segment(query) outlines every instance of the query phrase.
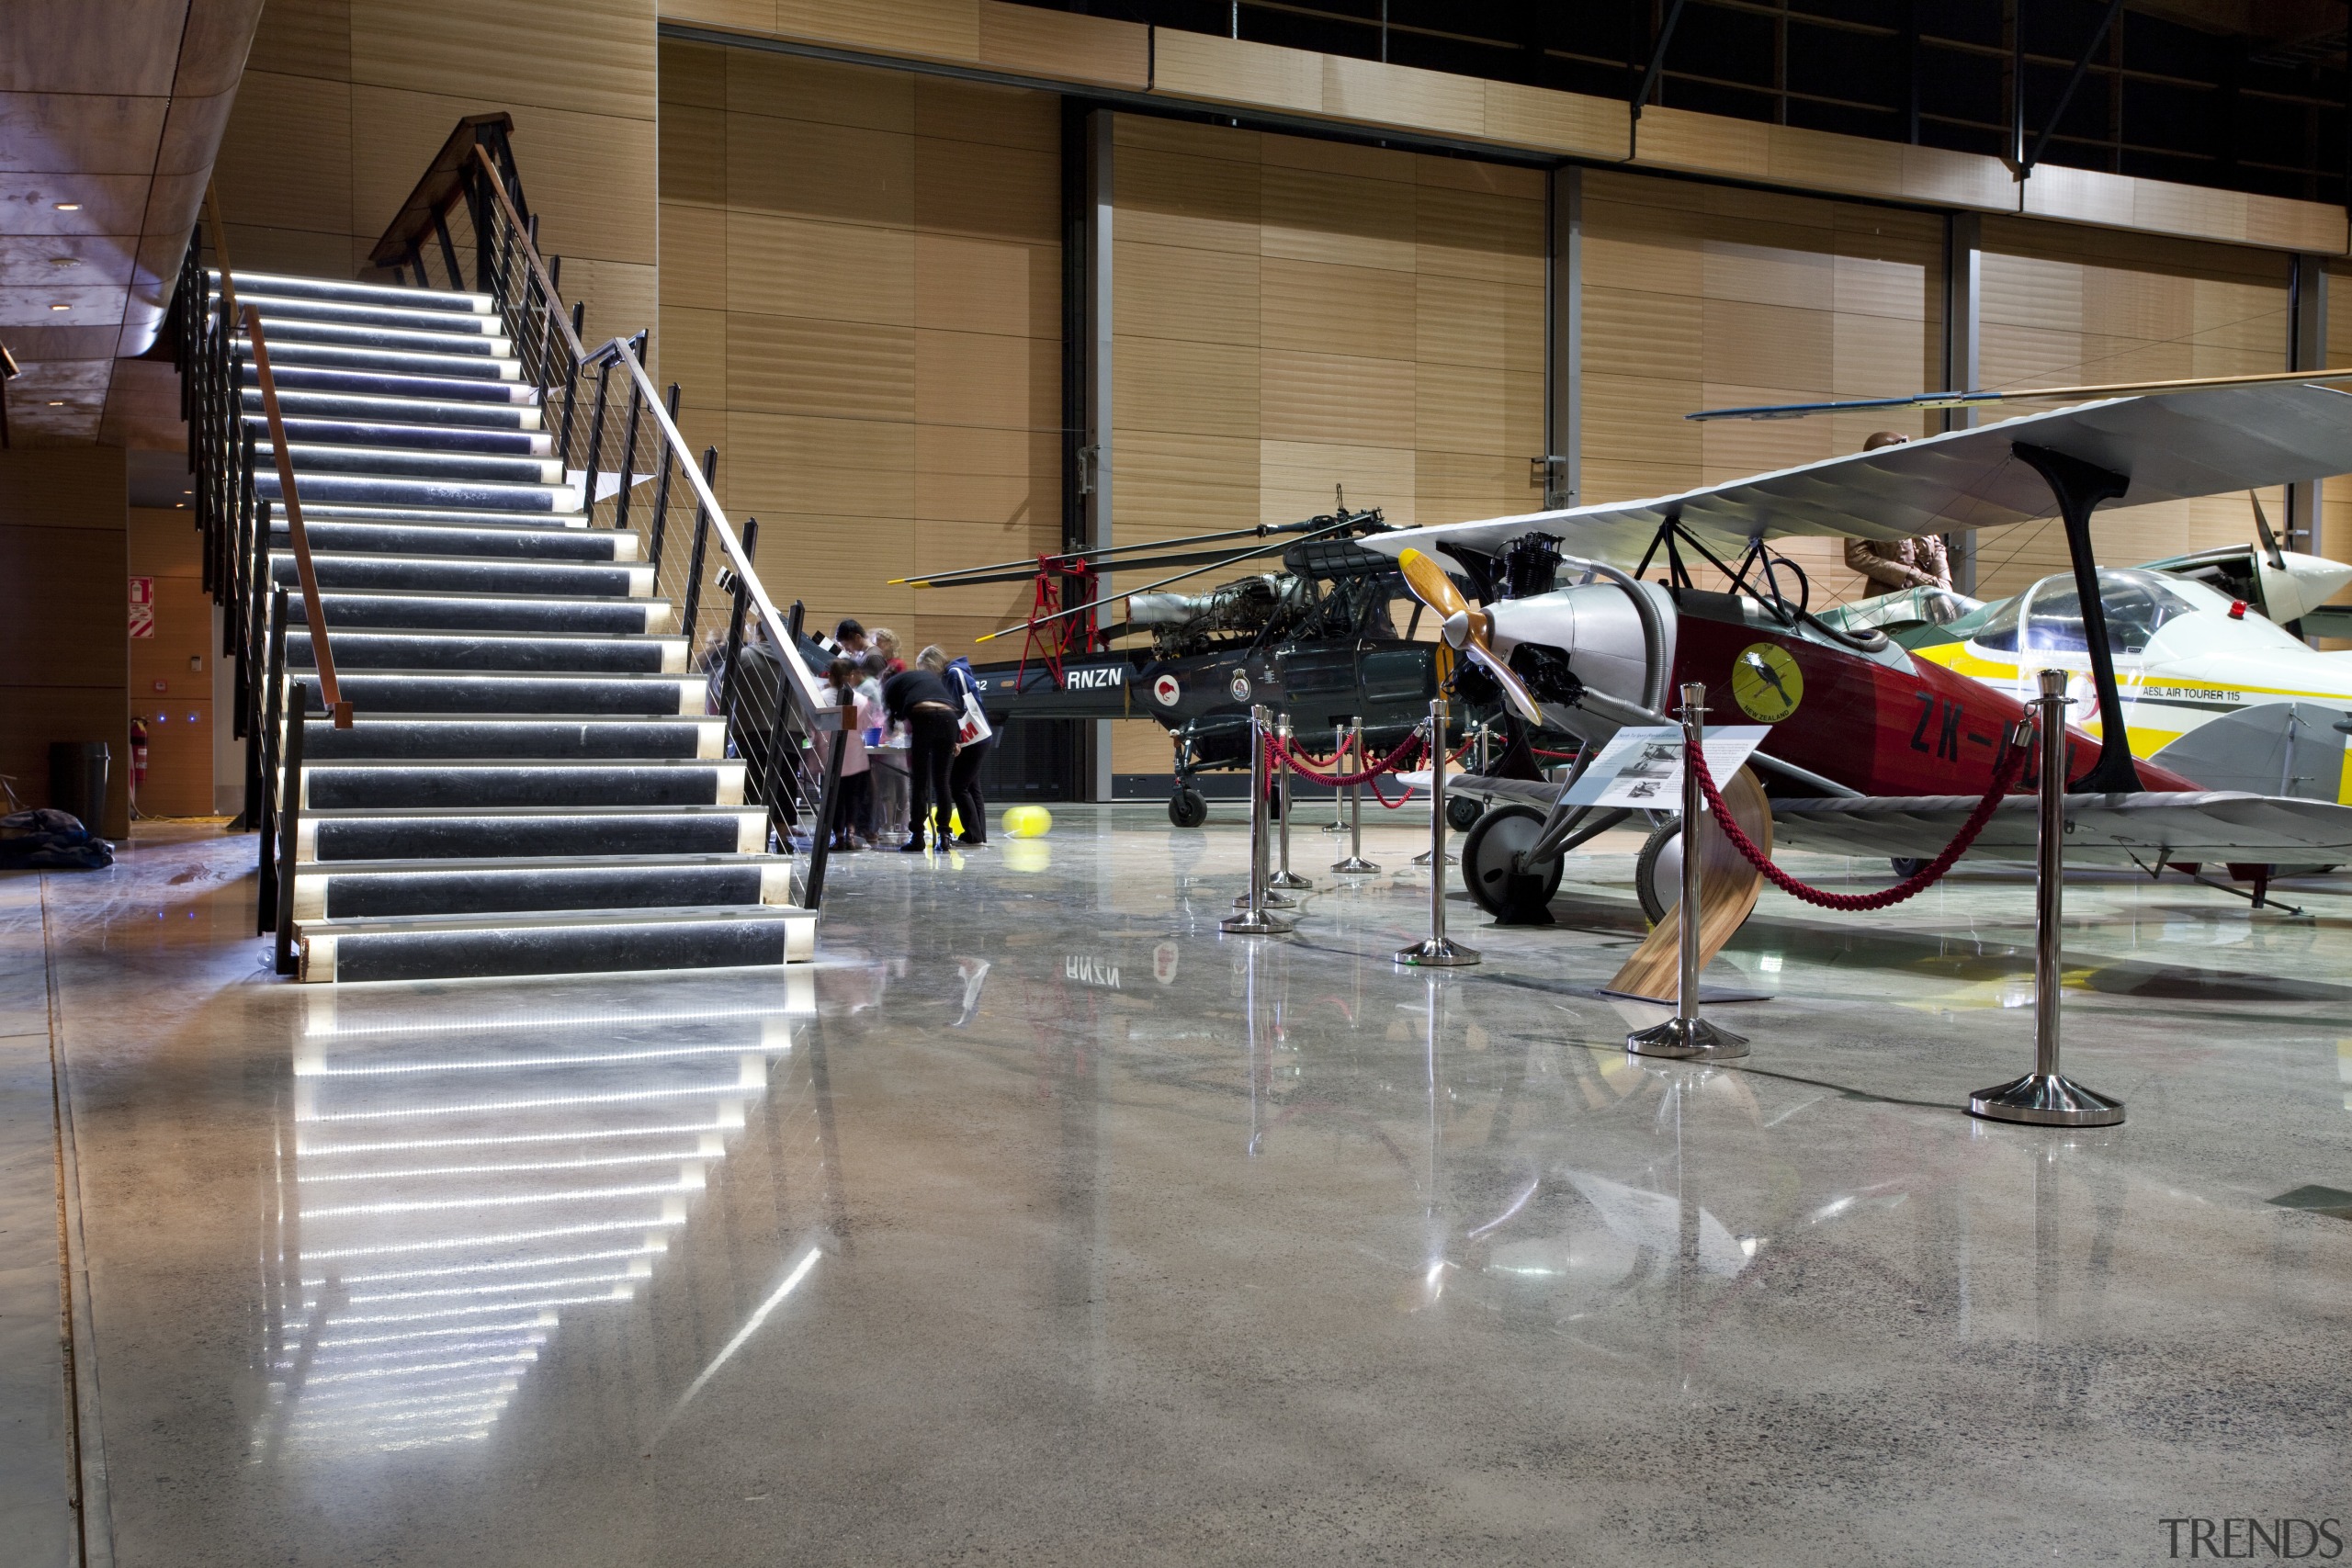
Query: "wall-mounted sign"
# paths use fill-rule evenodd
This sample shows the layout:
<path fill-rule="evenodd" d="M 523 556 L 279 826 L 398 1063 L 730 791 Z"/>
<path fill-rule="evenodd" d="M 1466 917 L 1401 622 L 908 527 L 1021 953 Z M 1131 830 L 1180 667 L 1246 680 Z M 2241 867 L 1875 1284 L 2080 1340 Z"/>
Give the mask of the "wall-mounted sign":
<path fill-rule="evenodd" d="M 129 581 L 129 636 L 134 638 L 153 638 L 155 635 L 153 588 L 153 579 L 150 577 L 130 577 Z"/>

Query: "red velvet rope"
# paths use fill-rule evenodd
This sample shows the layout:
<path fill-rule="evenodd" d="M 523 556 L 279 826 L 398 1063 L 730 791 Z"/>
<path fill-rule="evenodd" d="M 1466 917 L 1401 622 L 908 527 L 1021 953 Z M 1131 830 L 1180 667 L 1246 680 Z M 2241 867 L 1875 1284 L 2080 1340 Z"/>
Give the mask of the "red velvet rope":
<path fill-rule="evenodd" d="M 1416 730 L 1388 754 L 1354 773 L 1325 773 L 1319 761 L 1300 750 L 1294 741 L 1284 742 L 1278 733 L 1269 732 L 1266 740 L 1269 771 L 1286 760 L 1293 769 L 1311 781 L 1335 787 L 1368 785 L 1377 803 L 1386 809 L 1398 809 L 1411 799 L 1413 792 L 1408 787 L 1401 797 L 1391 802 L 1381 791 L 1379 780 L 1384 773 L 1400 771 L 1410 752 L 1428 750 L 1422 736 Z M 1448 762 L 1458 761 L 1469 750 L 1473 740 L 1466 738 L 1461 746 L 1445 757 Z"/>
<path fill-rule="evenodd" d="M 1993 783 L 1954 838 L 1937 857 L 1913 875 L 1887 888 L 1865 895 L 1834 894 L 1812 887 L 1781 870 L 1745 834 L 1725 806 L 1707 769 L 1701 746 L 1691 744 L 1687 750 L 1689 764 L 1693 767 L 1711 811 L 1727 840 L 1757 870 L 1778 887 L 1806 903 L 1835 910 L 1862 912 L 1887 908 L 1914 897 L 1940 879 L 1980 834 L 2018 776 L 2027 755 L 2025 747 L 2009 746 L 1997 766 Z"/>
<path fill-rule="evenodd" d="M 1322 773 L 1322 762 L 1298 749 L 1295 741 L 1286 743 L 1278 735 L 1269 734 L 1270 765 L 1286 758 L 1293 768 L 1302 775 L 1317 783 L 1341 787 L 1373 783 L 1383 773 L 1396 771 L 1409 752 L 1420 745 L 1420 737 L 1417 733 L 1408 735 L 1394 750 L 1355 773 Z"/>

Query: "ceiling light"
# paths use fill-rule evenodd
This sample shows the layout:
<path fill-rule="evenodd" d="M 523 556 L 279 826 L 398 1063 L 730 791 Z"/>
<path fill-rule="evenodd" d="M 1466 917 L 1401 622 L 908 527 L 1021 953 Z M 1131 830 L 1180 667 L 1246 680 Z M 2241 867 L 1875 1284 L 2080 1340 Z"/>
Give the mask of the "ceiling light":
<path fill-rule="evenodd" d="M 70 212 L 81 210 L 81 204 L 77 202 L 59 202 L 54 204 L 55 210 Z"/>
<path fill-rule="evenodd" d="M 54 407 L 61 407 L 65 406 L 62 400 L 49 401 L 48 406 Z"/>
<path fill-rule="evenodd" d="M 54 303 L 50 307 L 52 311 L 65 311 L 71 309 L 70 304 L 62 303 Z"/>

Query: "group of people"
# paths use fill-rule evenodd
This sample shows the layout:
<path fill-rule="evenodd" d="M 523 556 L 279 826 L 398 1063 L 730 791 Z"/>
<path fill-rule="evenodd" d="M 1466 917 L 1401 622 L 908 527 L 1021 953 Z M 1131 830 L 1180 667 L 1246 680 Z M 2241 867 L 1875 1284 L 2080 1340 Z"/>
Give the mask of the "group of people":
<path fill-rule="evenodd" d="M 838 650 L 825 672 L 825 701 L 844 710 L 845 741 L 833 848 L 864 848 L 905 831 L 902 852 L 919 853 L 954 841 L 969 849 L 987 846 L 987 808 L 980 784 L 982 765 L 994 739 L 970 665 L 933 644 L 919 651 L 911 667 L 899 657 L 899 638 L 886 627 L 869 631 L 854 619 L 843 619 L 834 630 Z"/>

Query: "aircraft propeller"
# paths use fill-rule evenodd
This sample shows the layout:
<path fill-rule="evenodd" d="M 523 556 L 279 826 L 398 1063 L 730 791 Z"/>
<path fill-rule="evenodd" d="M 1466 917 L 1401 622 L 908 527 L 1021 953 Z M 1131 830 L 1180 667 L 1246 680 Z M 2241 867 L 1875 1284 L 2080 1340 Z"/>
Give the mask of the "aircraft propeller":
<path fill-rule="evenodd" d="M 1408 547 L 1399 555 L 1399 569 L 1409 589 L 1420 602 L 1442 617 L 1442 634 L 1449 646 L 1466 653 L 1497 680 L 1514 709 L 1530 723 L 1544 724 L 1544 711 L 1518 675 L 1491 649 L 1492 618 L 1487 613 L 1472 608 L 1450 578 L 1431 557 Z"/>

